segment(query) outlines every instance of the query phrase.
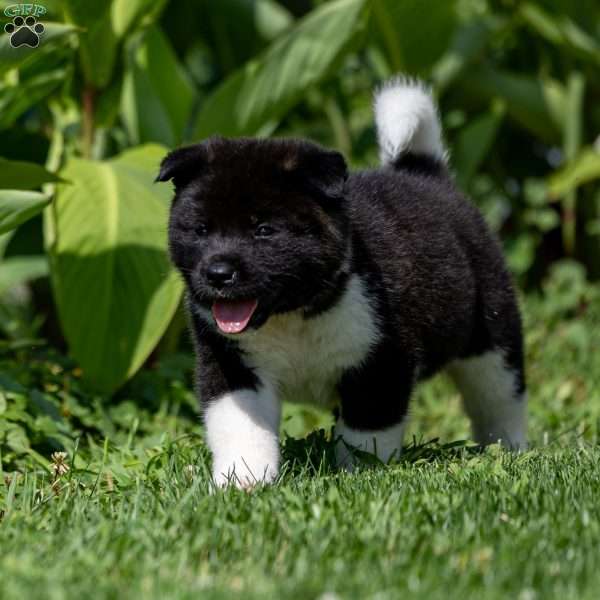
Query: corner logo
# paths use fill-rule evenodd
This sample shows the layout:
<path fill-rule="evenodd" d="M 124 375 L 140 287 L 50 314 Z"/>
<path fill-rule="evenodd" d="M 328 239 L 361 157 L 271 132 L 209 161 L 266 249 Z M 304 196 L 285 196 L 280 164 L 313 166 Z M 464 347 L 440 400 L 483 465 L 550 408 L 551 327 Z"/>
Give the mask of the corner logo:
<path fill-rule="evenodd" d="M 39 45 L 40 37 L 44 32 L 44 25 L 38 21 L 37 17 L 46 14 L 46 9 L 44 6 L 35 4 L 15 4 L 4 8 L 4 14 L 9 17 L 12 17 L 12 22 L 7 23 L 4 27 L 5 32 L 9 35 L 10 45 L 14 48 L 25 46 L 35 48 Z"/>

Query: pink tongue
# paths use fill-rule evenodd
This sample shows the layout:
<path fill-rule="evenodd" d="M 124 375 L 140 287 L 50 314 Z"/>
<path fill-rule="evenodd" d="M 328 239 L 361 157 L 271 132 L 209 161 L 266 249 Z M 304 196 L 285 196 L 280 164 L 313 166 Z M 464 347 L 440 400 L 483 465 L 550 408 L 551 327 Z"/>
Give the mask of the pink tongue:
<path fill-rule="evenodd" d="M 214 302 L 212 308 L 212 312 L 215 319 L 220 330 L 226 333 L 240 333 L 245 329 L 257 306 L 257 300 L 219 300 Z"/>

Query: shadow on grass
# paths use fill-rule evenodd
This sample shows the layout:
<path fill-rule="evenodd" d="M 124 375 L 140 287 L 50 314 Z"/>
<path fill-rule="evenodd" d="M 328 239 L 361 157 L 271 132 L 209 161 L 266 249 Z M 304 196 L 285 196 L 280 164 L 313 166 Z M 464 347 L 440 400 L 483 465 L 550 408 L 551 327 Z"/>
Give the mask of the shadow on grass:
<path fill-rule="evenodd" d="M 323 475 L 332 474 L 338 471 L 335 456 L 336 439 L 332 430 L 320 429 L 312 432 L 303 439 L 295 439 L 288 436 L 284 439 L 282 452 L 283 456 L 283 469 L 285 473 L 295 476 L 300 475 Z M 420 462 L 429 462 L 455 460 L 480 454 L 484 451 L 483 447 L 468 440 L 459 440 L 448 443 L 440 443 L 438 437 L 428 441 L 419 441 L 414 437 L 412 442 L 404 446 L 401 455 L 390 460 L 389 464 L 408 464 Z M 354 449 L 351 449 L 359 467 L 386 466 L 382 461 L 372 454 Z"/>

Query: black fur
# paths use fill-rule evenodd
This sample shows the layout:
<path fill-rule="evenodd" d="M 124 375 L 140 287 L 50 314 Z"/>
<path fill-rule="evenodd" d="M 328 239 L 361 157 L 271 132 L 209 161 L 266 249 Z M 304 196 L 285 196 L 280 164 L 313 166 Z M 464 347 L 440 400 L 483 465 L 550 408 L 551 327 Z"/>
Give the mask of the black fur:
<path fill-rule="evenodd" d="M 413 383 L 431 375 L 453 359 L 474 356 L 491 349 L 502 349 L 509 367 L 517 374 L 520 393 L 525 388 L 520 318 L 511 281 L 498 244 L 475 207 L 458 192 L 444 164 L 427 156 L 403 155 L 391 166 L 348 175 L 342 155 L 301 140 L 214 139 L 170 153 L 163 162 L 158 180 L 174 179 L 176 193 L 170 216 L 169 239 L 171 258 L 186 282 L 199 358 L 198 382 L 201 395 L 206 402 L 228 391 L 257 386 L 256 375 L 245 365 L 237 340 L 218 334 L 210 315 L 211 304 L 219 298 L 260 300 L 248 327 L 260 328 L 271 315 L 301 309 L 307 320 L 330 309 L 339 299 L 352 273 L 362 277 L 382 335 L 366 361 L 347 370 L 338 381 L 344 421 L 356 429 L 380 429 L 399 422 L 405 414 Z M 223 259 L 235 264 L 239 277 L 233 286 L 217 290 L 207 281 L 206 270 L 211 261 Z M 265 239 L 255 237 L 256 226 L 264 221 L 274 228 L 275 234 Z"/>

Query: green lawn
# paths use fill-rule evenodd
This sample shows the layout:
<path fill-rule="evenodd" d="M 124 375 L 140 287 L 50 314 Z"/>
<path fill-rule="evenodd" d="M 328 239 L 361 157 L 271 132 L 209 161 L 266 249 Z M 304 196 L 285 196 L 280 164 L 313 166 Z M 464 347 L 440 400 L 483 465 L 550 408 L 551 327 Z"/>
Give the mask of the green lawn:
<path fill-rule="evenodd" d="M 59 359 L 24 358 L 18 351 L 0 362 L 4 390 L 0 399 L 3 476 L 0 481 L 0 598 L 348 598 L 512 598 L 524 600 L 555 598 L 597 598 L 600 585 L 600 451 L 598 433 L 600 414 L 600 295 L 597 289 L 579 287 L 567 275 L 554 278 L 544 301 L 531 297 L 525 303 L 530 391 L 532 450 L 516 456 L 492 447 L 482 453 L 463 441 L 469 433 L 456 393 L 441 376 L 424 386 L 415 397 L 412 427 L 402 461 L 387 467 L 366 468 L 357 474 L 336 473 L 331 462 L 331 444 L 324 432 L 315 432 L 303 440 L 284 439 L 286 471 L 278 485 L 246 493 L 233 490 L 211 494 L 208 485 L 209 459 L 192 412 L 193 397 L 174 361 L 139 374 L 110 407 L 80 390 L 78 379 Z M 328 424 L 326 417 L 301 409 L 289 409 L 283 427 L 299 436 L 313 425 Z M 66 448 L 69 471 L 52 484 L 51 451 Z"/>
<path fill-rule="evenodd" d="M 109 491 L 106 485 L 79 487 L 74 477 L 56 497 L 35 498 L 40 482 L 29 481 L 24 495 L 12 505 L 2 524 L 0 565 L 4 598 L 114 598 L 126 595 L 130 598 L 227 597 L 315 598 L 328 591 L 345 598 L 449 597 L 454 598 L 596 598 L 600 581 L 598 547 L 600 536 L 598 493 L 600 472 L 600 451 L 588 447 L 546 448 L 516 458 L 492 452 L 483 456 L 457 456 L 441 451 L 421 460 L 351 476 L 304 474 L 286 478 L 280 485 L 248 494 L 236 491 L 209 495 L 204 462 L 192 479 L 187 476 L 186 462 L 199 460 L 194 444 L 179 444 L 162 467 L 139 479 L 127 491 Z"/>

